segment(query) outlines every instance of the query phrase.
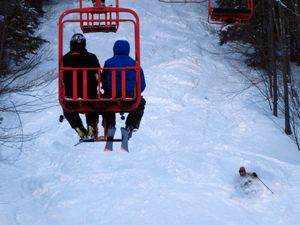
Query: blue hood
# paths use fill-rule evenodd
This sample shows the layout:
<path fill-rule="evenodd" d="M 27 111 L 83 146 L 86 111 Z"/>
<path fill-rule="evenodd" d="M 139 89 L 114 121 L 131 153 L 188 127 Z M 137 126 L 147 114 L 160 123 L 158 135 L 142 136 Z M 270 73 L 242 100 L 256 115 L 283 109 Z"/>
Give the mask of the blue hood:
<path fill-rule="evenodd" d="M 123 40 L 119 40 L 115 42 L 113 49 L 114 55 L 124 55 L 128 56 L 130 51 L 130 46 L 128 42 L 129 41 Z"/>
<path fill-rule="evenodd" d="M 130 48 L 129 42 L 126 40 L 117 40 L 114 45 L 113 50 L 114 56 L 106 61 L 103 68 L 113 68 L 132 67 L 136 65 L 136 61 L 129 56 Z M 133 96 L 134 94 L 136 83 L 136 73 L 134 69 L 128 69 L 126 72 L 126 96 Z M 112 82 L 112 70 L 104 70 L 102 76 L 102 83 L 105 93 L 111 94 Z M 122 83 L 121 74 L 121 70 L 117 70 L 116 77 L 116 87 L 117 95 L 121 97 L 121 89 Z M 144 75 L 142 67 L 140 71 L 141 79 L 141 90 L 143 91 L 146 85 Z"/>

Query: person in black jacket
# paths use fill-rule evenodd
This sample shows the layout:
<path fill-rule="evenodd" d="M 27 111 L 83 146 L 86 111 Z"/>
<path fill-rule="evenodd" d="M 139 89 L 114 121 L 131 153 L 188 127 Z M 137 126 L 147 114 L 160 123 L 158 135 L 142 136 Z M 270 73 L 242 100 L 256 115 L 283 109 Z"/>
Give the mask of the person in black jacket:
<path fill-rule="evenodd" d="M 100 68 L 100 64 L 96 56 L 86 50 L 86 40 L 84 36 L 79 33 L 75 33 L 72 37 L 70 41 L 70 51 L 63 56 L 63 63 L 64 67 L 83 68 Z M 97 120 L 98 114 L 96 113 L 85 113 L 87 126 L 88 130 L 84 128 L 80 117 L 78 112 L 64 112 L 64 116 L 68 121 L 71 127 L 76 130 L 80 138 L 94 138 L 94 132 L 98 119 Z M 88 98 L 93 98 L 97 97 L 97 84 L 98 86 L 97 77 L 97 70 L 88 70 L 87 75 L 87 92 Z M 65 70 L 64 74 L 64 78 L 65 92 L 66 97 L 73 98 L 73 76 L 72 71 Z M 83 85 L 83 76 L 82 71 L 78 70 L 77 73 L 77 97 L 82 99 L 83 93 L 82 87 Z M 66 106 L 72 108 L 76 107 L 76 103 L 66 103 Z"/>

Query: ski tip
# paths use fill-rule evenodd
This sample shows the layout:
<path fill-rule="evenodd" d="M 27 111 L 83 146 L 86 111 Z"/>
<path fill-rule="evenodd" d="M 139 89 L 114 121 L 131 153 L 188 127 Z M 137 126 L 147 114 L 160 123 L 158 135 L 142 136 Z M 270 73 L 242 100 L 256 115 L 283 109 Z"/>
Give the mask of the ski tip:
<path fill-rule="evenodd" d="M 129 150 L 125 148 L 121 147 L 121 151 L 128 152 L 129 154 Z"/>
<path fill-rule="evenodd" d="M 104 152 L 112 152 L 112 150 L 108 148 L 106 148 L 105 147 Z"/>

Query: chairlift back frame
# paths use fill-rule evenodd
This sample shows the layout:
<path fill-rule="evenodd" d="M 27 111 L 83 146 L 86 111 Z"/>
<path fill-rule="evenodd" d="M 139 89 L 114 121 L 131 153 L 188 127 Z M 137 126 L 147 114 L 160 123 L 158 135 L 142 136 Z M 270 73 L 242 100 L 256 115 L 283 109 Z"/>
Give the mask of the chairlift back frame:
<path fill-rule="evenodd" d="M 62 13 L 59 19 L 59 26 L 58 39 L 59 45 L 58 49 L 59 67 L 58 77 L 59 87 L 59 101 L 64 111 L 69 112 L 84 112 L 82 113 L 91 112 L 128 112 L 136 110 L 141 100 L 140 50 L 140 37 L 139 18 L 136 12 L 132 9 L 116 7 L 88 7 L 86 8 L 80 8 L 67 10 Z M 136 65 L 132 67 L 112 68 L 73 68 L 64 67 L 63 62 L 63 55 L 64 25 L 67 23 L 83 23 L 84 21 L 80 15 L 89 13 L 110 13 L 127 14 L 131 16 L 131 18 L 110 18 L 109 21 L 120 23 L 132 23 L 134 27 L 134 44 Z M 98 70 L 98 86 L 100 88 L 101 76 L 101 72 L 104 70 L 112 70 L 112 96 L 108 98 L 102 95 L 99 88 L 97 98 L 89 98 L 87 95 L 87 70 Z M 81 71 L 83 75 L 83 96 L 77 97 L 77 88 L 73 88 L 73 94 L 72 98 L 65 96 L 65 93 L 63 79 L 65 71 L 72 71 L 73 81 L 73 87 L 77 87 L 77 79 L 76 79 L 78 71 Z M 126 85 L 125 74 L 127 70 L 135 70 L 136 74 L 136 83 L 134 96 L 126 97 Z M 121 70 L 121 80 L 122 92 L 121 96 L 116 96 L 116 71 Z M 66 19 L 66 17 L 71 15 L 78 14 L 78 19 Z M 77 103 L 78 107 L 68 107 L 68 103 L 73 103 Z M 100 22 L 108 22 L 104 19 L 99 19 Z"/>
<path fill-rule="evenodd" d="M 103 10 L 99 11 L 99 10 L 94 11 L 96 10 L 89 9 L 91 10 L 87 13 L 83 13 L 85 12 L 80 13 L 80 20 L 81 18 L 80 26 L 83 33 L 98 32 L 117 32 L 119 25 L 118 18 L 119 20 L 119 13 L 117 10 L 116 12 L 111 10 Z M 115 0 L 115 6 L 110 5 L 108 6 L 102 6 L 100 0 L 96 0 L 95 2 L 95 6 L 92 8 L 100 9 L 104 9 L 119 8 L 119 0 Z M 83 0 L 80 0 L 79 5 L 80 9 L 84 8 L 83 5 Z"/>

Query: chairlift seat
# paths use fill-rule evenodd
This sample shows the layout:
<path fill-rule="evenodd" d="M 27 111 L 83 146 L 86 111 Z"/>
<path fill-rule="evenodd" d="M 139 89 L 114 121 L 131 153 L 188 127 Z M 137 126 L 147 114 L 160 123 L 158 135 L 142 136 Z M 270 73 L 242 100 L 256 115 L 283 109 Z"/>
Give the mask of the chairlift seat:
<path fill-rule="evenodd" d="M 139 18 L 137 14 L 134 10 L 126 8 L 120 8 L 118 5 L 119 0 L 115 0 L 117 7 L 83 7 L 82 0 L 80 0 L 80 7 L 64 11 L 59 18 L 58 47 L 58 56 L 59 60 L 58 77 L 58 98 L 64 112 L 91 113 L 95 113 L 95 119 L 98 120 L 98 114 L 107 113 L 131 112 L 137 110 L 142 98 L 141 92 L 140 43 L 140 39 Z M 84 33 L 89 33 L 93 32 L 95 36 L 105 32 L 116 32 L 122 23 L 132 24 L 133 29 L 135 61 L 135 66 L 115 68 L 89 68 L 80 67 L 76 68 L 70 67 L 64 67 L 63 61 L 64 49 L 65 31 L 64 33 L 65 24 L 78 24 Z M 88 70 L 98 71 L 98 83 L 97 96 L 89 96 L 88 87 Z M 104 70 L 111 70 L 111 96 L 103 96 L 101 89 L 101 77 Z M 135 89 L 133 95 L 128 96 L 126 92 L 126 70 L 135 70 L 136 80 Z M 69 70 L 72 79 L 72 96 L 66 95 L 66 86 L 64 82 L 64 78 Z M 98 137 L 98 126 L 96 125 L 95 135 L 97 138 L 91 141 L 108 141 L 107 137 L 106 120 L 103 121 L 104 133 L 103 139 Z M 121 71 L 121 94 L 117 93 L 117 71 Z M 79 75 L 82 76 L 82 91 L 78 90 Z M 113 139 L 112 141 L 117 141 L 117 139 Z"/>

